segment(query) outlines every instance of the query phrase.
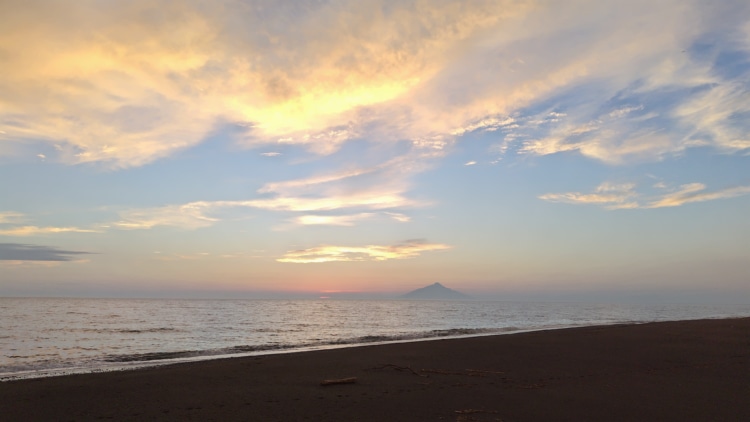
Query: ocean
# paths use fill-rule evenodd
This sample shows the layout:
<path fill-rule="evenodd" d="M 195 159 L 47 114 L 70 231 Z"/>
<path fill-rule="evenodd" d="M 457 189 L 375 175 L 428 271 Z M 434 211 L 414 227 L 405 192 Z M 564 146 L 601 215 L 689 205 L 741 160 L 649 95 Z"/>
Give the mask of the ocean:
<path fill-rule="evenodd" d="M 197 360 L 353 346 L 368 344 L 480 335 L 507 334 L 526 331 L 624 323 L 750 316 L 750 305 L 642 305 L 533 302 L 469 301 L 347 300 L 206 300 L 24 298 L 0 298 L 0 381 L 88 372 L 110 371 Z"/>

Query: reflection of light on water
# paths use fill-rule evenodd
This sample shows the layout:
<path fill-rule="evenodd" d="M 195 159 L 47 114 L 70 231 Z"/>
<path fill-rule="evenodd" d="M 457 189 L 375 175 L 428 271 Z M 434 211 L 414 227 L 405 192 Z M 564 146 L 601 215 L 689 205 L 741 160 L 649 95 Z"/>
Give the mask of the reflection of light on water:
<path fill-rule="evenodd" d="M 0 338 L 0 381 L 16 377 L 47 376 L 65 373 L 125 369 L 162 363 L 252 354 L 281 353 L 387 342 L 495 334 L 573 326 L 733 316 L 750 316 L 750 305 L 722 306 L 678 305 L 614 305 L 610 304 L 453 301 L 364 300 L 339 300 L 336 292 L 319 291 L 315 300 L 184 300 L 0 298 L 0 320 L 4 324 Z"/>

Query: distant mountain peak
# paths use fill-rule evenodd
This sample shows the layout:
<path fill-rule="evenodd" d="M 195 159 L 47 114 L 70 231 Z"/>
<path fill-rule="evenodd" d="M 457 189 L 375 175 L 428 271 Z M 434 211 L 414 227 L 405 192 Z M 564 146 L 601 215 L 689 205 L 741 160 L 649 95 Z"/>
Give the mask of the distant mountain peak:
<path fill-rule="evenodd" d="M 469 296 L 458 291 L 446 287 L 438 282 L 432 284 L 409 292 L 400 297 L 406 299 L 442 300 L 465 299 L 469 299 Z"/>

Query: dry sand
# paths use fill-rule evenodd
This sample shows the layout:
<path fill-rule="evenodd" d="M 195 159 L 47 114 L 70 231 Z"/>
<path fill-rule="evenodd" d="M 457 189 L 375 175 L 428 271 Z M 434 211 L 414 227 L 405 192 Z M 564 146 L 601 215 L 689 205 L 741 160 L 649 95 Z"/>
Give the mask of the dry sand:
<path fill-rule="evenodd" d="M 0 421 L 166 420 L 185 421 L 508 421 L 750 421 L 750 318 L 592 327 L 471 338 L 438 340 L 208 361 L 122 372 L 76 375 L 0 383 Z M 355 377 L 356 381 L 338 385 L 322 386 L 320 381 Z"/>

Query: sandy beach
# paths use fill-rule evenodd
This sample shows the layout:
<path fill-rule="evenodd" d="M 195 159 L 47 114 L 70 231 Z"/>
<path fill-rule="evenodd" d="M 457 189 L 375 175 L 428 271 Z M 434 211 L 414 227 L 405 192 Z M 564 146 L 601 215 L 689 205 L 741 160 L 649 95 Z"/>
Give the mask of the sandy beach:
<path fill-rule="evenodd" d="M 750 421 L 750 318 L 589 327 L 459 339 L 450 339 L 216 360 L 121 372 L 75 375 L 0 383 L 0 414 L 3 421 L 173 420 L 216 421 L 542 421 Z M 350 379 L 345 383 L 322 386 L 322 381 Z"/>

